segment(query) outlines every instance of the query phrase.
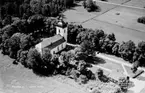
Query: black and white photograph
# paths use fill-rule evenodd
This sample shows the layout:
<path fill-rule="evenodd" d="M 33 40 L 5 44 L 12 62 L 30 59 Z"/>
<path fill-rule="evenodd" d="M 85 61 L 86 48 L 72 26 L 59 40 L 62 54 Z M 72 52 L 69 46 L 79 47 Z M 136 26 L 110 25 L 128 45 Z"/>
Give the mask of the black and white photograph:
<path fill-rule="evenodd" d="M 145 0 L 0 0 L 0 93 L 145 93 Z"/>

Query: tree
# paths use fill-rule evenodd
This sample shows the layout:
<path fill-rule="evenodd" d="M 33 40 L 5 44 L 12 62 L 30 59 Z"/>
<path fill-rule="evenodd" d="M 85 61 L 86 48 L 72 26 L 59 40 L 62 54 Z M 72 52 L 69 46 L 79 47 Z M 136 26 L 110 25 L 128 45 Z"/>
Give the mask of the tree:
<path fill-rule="evenodd" d="M 42 4 L 42 0 L 31 0 L 30 2 L 30 6 L 33 13 L 36 14 L 40 14 L 41 12 L 41 6 L 44 6 Z"/>
<path fill-rule="evenodd" d="M 79 33 L 77 37 L 77 42 L 80 44 L 86 40 L 90 41 L 96 51 L 99 47 L 99 38 L 97 36 L 98 34 L 99 33 L 91 29 L 86 29 L 86 30 Z"/>
<path fill-rule="evenodd" d="M 26 3 L 23 3 L 23 4 L 19 6 L 19 15 L 20 17 L 24 17 L 24 15 L 27 16 L 26 19 L 30 16 L 32 15 L 31 10 L 30 4 Z"/>
<path fill-rule="evenodd" d="M 115 41 L 116 39 L 114 33 L 110 34 L 108 34 L 107 38 L 110 40 Z"/>
<path fill-rule="evenodd" d="M 80 75 L 79 78 L 79 83 L 82 84 L 86 84 L 89 79 L 88 80 L 87 76 L 83 75 Z"/>
<path fill-rule="evenodd" d="M 49 4 L 45 4 L 44 6 L 43 4 L 42 10 L 42 14 L 45 16 L 49 16 L 50 14 L 50 8 Z"/>
<path fill-rule="evenodd" d="M 81 74 L 85 75 L 86 73 L 85 74 L 86 68 L 86 62 L 83 60 L 79 60 L 77 67 L 77 69 Z"/>
<path fill-rule="evenodd" d="M 94 4 L 92 0 L 86 0 L 86 7 L 91 11 L 93 8 Z"/>
<path fill-rule="evenodd" d="M 79 34 L 79 31 L 80 33 L 83 29 L 84 28 L 80 25 L 69 24 L 68 27 L 68 42 L 71 43 L 76 44 L 77 35 Z"/>
<path fill-rule="evenodd" d="M 105 41 L 104 39 L 103 41 L 100 47 L 101 47 L 101 52 L 103 52 L 107 53 L 112 54 L 112 50 L 114 45 L 115 45 L 115 42 L 111 40 L 108 40 L 108 37 Z"/>
<path fill-rule="evenodd" d="M 140 62 L 139 61 L 135 61 L 133 64 L 131 69 L 134 74 L 136 72 L 138 67 L 140 66 Z"/>
<path fill-rule="evenodd" d="M 103 70 L 102 69 L 98 69 L 97 72 L 98 78 L 102 77 L 103 75 Z"/>
<path fill-rule="evenodd" d="M 41 64 L 41 60 L 40 53 L 36 50 L 32 48 L 31 48 L 28 53 L 27 55 L 26 66 L 31 69 L 36 69 L 42 66 Z"/>
<path fill-rule="evenodd" d="M 4 18 L 3 23 L 4 26 L 12 23 L 12 17 L 9 15 L 8 15 Z"/>
<path fill-rule="evenodd" d="M 44 35 L 50 36 L 54 36 L 56 32 L 56 27 L 55 26 L 57 22 L 57 20 L 56 19 L 46 18 L 44 20 L 45 26 L 44 31 Z"/>
<path fill-rule="evenodd" d="M 71 7 L 73 5 L 74 1 L 75 0 L 63 0 L 66 2 L 66 6 Z"/>
<path fill-rule="evenodd" d="M 94 47 L 93 43 L 87 40 L 86 40 L 82 42 L 80 46 L 81 46 L 81 51 L 88 55 L 92 55 L 90 56 L 94 55 Z"/>
<path fill-rule="evenodd" d="M 140 66 L 145 66 L 145 62 L 144 64 L 145 60 L 145 54 L 140 54 L 139 58 L 138 59 L 139 62 L 138 62 Z"/>
<path fill-rule="evenodd" d="M 102 39 L 104 39 L 106 36 L 103 30 L 95 29 L 96 34 L 99 40 Z"/>
<path fill-rule="evenodd" d="M 26 67 L 27 67 L 27 63 L 26 65 L 27 61 L 26 63 L 27 58 L 28 50 L 24 51 L 20 49 L 17 53 L 17 59 L 16 60 Z"/>
<path fill-rule="evenodd" d="M 89 39 L 87 38 L 88 32 L 89 31 L 84 31 L 80 32 L 77 36 L 77 39 L 76 40 L 78 44 L 81 44 L 83 41 Z"/>
<path fill-rule="evenodd" d="M 29 25 L 29 29 L 33 32 L 37 30 L 38 30 L 42 29 L 45 25 L 44 24 L 44 17 L 41 15 L 37 14 L 35 15 L 34 15 L 28 18 L 30 19 L 28 19 Z"/>
<path fill-rule="evenodd" d="M 140 52 L 145 53 L 145 41 L 142 41 L 138 43 L 138 48 Z"/>
<path fill-rule="evenodd" d="M 17 20 L 13 22 L 12 25 L 14 25 L 16 28 L 17 26 L 18 32 L 24 33 L 28 33 L 28 26 L 29 26 L 27 21 L 25 20 Z M 29 31 L 29 33 L 30 33 L 30 32 Z"/>
<path fill-rule="evenodd" d="M 115 43 L 112 49 L 112 53 L 117 56 L 119 56 L 119 43 Z"/>
<path fill-rule="evenodd" d="M 143 16 L 144 17 L 139 17 L 137 20 L 138 24 L 139 23 L 145 24 L 145 17 Z"/>
<path fill-rule="evenodd" d="M 0 30 L 3 26 L 3 25 L 1 21 L 0 22 Z"/>
<path fill-rule="evenodd" d="M 23 50 L 27 50 L 31 48 L 34 44 L 34 40 L 35 41 L 33 37 L 31 35 L 27 35 L 25 33 L 23 37 L 21 37 L 20 42 L 20 48 Z"/>
<path fill-rule="evenodd" d="M 5 40 L 10 38 L 14 33 L 18 32 L 17 28 L 15 26 L 11 25 L 9 25 L 5 26 L 2 30 L 2 42 L 6 41 Z"/>
<path fill-rule="evenodd" d="M 95 11 L 100 8 L 94 4 L 93 0 L 87 0 L 83 3 L 84 7 L 85 8 L 86 8 L 88 12 Z"/>
<path fill-rule="evenodd" d="M 89 55 L 81 51 L 77 51 L 79 52 L 76 52 L 75 57 L 76 60 L 86 60 L 88 56 Z"/>
<path fill-rule="evenodd" d="M 9 55 L 9 49 L 8 45 L 9 43 L 9 39 L 6 39 L 5 42 L 4 41 L 1 45 L 2 49 L 2 54 L 7 55 Z"/>
<path fill-rule="evenodd" d="M 54 62 L 51 62 L 52 56 L 49 49 L 48 48 L 44 48 L 42 51 L 42 55 L 41 58 L 42 60 L 41 64 L 42 68 L 46 68 L 49 67 L 49 68 L 53 66 L 54 65 L 56 65 L 52 63 Z"/>
<path fill-rule="evenodd" d="M 4 6 L 1 6 L 0 9 L 0 18 L 3 20 L 6 15 L 6 10 Z"/>
<path fill-rule="evenodd" d="M 14 36 L 10 38 L 9 43 L 9 50 L 10 54 L 8 55 L 12 58 L 15 58 L 16 60 L 17 55 L 17 51 L 21 48 L 19 46 L 20 42 L 20 38 L 16 36 Z"/>
<path fill-rule="evenodd" d="M 124 42 L 122 43 L 119 48 L 119 52 L 122 58 L 131 62 L 132 62 L 133 55 L 135 51 L 136 46 L 135 45 L 133 41 L 129 40 L 130 41 Z"/>
<path fill-rule="evenodd" d="M 140 41 L 142 42 L 139 42 L 137 48 L 136 48 L 134 53 L 133 56 L 133 62 L 137 62 L 139 65 L 140 66 L 145 66 L 145 62 L 144 64 L 145 58 L 145 42 L 144 41 Z"/>

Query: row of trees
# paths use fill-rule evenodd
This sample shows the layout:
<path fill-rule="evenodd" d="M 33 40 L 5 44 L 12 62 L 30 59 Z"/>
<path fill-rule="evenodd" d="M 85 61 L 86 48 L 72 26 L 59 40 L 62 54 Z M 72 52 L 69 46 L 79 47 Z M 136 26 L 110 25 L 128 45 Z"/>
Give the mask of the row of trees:
<path fill-rule="evenodd" d="M 73 5 L 73 1 L 75 0 L 3 0 L 1 1 L 0 10 L 1 16 L 0 16 L 2 20 L 5 19 L 7 19 L 7 17 L 12 16 L 16 16 L 21 18 L 26 19 L 35 14 L 41 14 L 45 16 L 58 16 L 60 12 L 67 8 L 67 7 L 71 7 Z"/>
<path fill-rule="evenodd" d="M 139 42 L 137 46 L 135 44 L 132 40 L 128 40 L 130 41 L 120 43 L 116 42 L 116 39 L 114 34 L 113 33 L 109 34 L 104 33 L 104 31 L 96 29 L 97 30 L 88 29 L 84 28 L 80 25 L 76 25 L 70 24 L 68 27 L 69 31 L 68 38 L 68 42 L 76 44 L 81 44 L 82 42 L 87 40 L 88 45 L 91 45 L 88 43 L 92 43 L 91 44 L 93 51 L 99 51 L 99 52 L 111 54 L 122 58 L 125 60 L 131 62 L 129 63 L 134 63 L 136 67 L 141 66 L 145 66 L 144 59 L 145 61 L 145 41 Z M 88 47 L 86 46 L 85 46 L 83 47 Z M 75 36 L 76 35 L 78 36 Z"/>

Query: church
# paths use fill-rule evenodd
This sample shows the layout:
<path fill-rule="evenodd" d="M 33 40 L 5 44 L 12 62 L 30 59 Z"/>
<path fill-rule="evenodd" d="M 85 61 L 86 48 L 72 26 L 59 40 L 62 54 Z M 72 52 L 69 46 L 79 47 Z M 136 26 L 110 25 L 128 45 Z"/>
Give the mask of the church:
<path fill-rule="evenodd" d="M 42 53 L 44 48 L 48 48 L 49 49 L 51 54 L 53 54 L 57 53 L 62 50 L 66 48 L 67 40 L 67 35 L 68 31 L 67 27 L 67 23 L 66 23 L 61 19 L 60 19 L 57 24 L 56 27 L 56 35 L 52 37 L 43 39 L 42 42 L 41 42 L 35 46 L 35 48 L 41 55 Z"/>

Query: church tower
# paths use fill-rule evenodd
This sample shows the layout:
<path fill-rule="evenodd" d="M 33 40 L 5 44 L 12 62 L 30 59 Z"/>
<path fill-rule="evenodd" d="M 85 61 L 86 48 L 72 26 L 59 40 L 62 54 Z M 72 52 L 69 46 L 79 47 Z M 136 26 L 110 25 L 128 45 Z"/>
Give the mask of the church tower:
<path fill-rule="evenodd" d="M 61 36 L 65 38 L 66 42 L 67 42 L 68 29 L 67 28 L 67 23 L 64 22 L 63 19 L 59 19 L 59 20 L 56 26 L 56 34 L 60 34 Z"/>

